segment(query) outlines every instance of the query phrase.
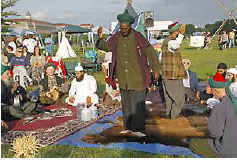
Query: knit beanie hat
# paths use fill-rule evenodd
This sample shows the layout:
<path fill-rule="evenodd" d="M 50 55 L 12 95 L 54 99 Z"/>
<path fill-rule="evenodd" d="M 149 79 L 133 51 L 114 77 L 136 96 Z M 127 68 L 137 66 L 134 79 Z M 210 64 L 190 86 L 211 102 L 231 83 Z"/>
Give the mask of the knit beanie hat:
<path fill-rule="evenodd" d="M 211 88 L 225 88 L 226 86 L 226 79 L 220 74 L 216 72 L 214 76 L 213 77 L 208 79 L 208 83 Z"/>

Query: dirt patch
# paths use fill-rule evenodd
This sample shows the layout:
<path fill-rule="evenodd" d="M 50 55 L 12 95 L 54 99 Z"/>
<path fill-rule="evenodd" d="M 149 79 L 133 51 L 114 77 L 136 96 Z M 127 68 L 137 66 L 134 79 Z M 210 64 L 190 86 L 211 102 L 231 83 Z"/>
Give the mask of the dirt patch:
<path fill-rule="evenodd" d="M 172 120 L 166 118 L 162 118 L 159 116 L 155 116 L 151 117 L 146 120 L 146 128 L 145 132 L 147 135 L 147 137 L 139 138 L 131 134 L 121 135 L 120 132 L 122 129 L 122 117 L 118 117 L 114 124 L 116 125 L 105 130 L 99 134 L 95 135 L 86 135 L 82 140 L 88 143 L 95 144 L 105 144 L 122 142 L 155 143 L 159 143 L 168 145 L 181 146 L 187 147 L 188 145 L 184 139 L 192 137 L 205 137 L 207 130 L 207 117 L 199 115 L 193 115 L 195 116 L 181 117 Z M 106 123 L 108 122 L 103 122 Z"/>

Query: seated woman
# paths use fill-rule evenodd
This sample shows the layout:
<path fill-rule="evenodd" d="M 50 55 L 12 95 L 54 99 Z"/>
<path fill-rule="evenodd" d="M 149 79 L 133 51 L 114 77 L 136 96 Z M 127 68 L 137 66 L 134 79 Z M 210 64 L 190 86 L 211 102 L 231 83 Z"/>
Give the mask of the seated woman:
<path fill-rule="evenodd" d="M 227 70 L 227 77 L 230 81 L 231 82 L 230 86 L 230 90 L 232 94 L 236 97 L 237 97 L 237 66 L 236 64 L 235 68 L 231 68 Z"/>

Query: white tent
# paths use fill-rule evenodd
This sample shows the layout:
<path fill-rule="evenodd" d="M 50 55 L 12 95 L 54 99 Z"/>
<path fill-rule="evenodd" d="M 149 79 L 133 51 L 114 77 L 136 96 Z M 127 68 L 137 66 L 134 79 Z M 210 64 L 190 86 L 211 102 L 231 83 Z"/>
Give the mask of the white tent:
<path fill-rule="evenodd" d="M 66 32 L 63 31 L 62 34 L 62 38 L 60 43 L 59 46 L 58 50 L 56 54 L 56 57 L 62 58 L 77 57 L 76 53 L 74 51 L 68 41 L 68 40 L 65 35 Z"/>
<path fill-rule="evenodd" d="M 168 30 L 168 26 L 174 22 L 172 21 L 154 21 L 154 25 L 155 26 L 146 28 L 150 31 L 159 31 Z"/>

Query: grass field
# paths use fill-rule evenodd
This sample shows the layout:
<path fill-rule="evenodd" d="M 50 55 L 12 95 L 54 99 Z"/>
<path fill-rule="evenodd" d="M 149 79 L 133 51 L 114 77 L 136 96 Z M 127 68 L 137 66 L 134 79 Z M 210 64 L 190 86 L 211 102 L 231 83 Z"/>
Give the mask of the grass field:
<path fill-rule="evenodd" d="M 216 67 L 219 64 L 217 63 L 223 62 L 227 64 L 228 68 L 233 67 L 236 65 L 237 65 L 237 48 L 232 48 L 224 50 L 218 50 L 218 49 L 216 44 L 212 44 L 209 48 L 210 49 L 203 49 L 189 48 L 187 42 L 188 41 L 184 41 L 183 45 L 181 49 L 182 57 L 190 59 L 192 63 L 190 69 L 195 72 L 200 80 L 207 80 L 208 76 L 212 75 L 215 73 Z"/>
<path fill-rule="evenodd" d="M 186 158 L 183 156 L 174 156 L 155 154 L 151 154 L 143 152 L 132 151 L 128 150 L 109 149 L 97 148 L 81 148 L 69 146 L 64 146 L 54 145 L 56 146 L 51 146 L 45 147 L 40 149 L 39 152 L 35 158 L 85 158 Z M 14 155 L 14 153 L 8 149 L 11 147 L 7 145 L 1 145 L 2 149 L 2 153 L 1 157 L 4 158 L 12 158 Z"/>
<path fill-rule="evenodd" d="M 222 62 L 226 63 L 228 67 L 232 67 L 237 65 L 237 48 L 227 49 L 220 52 L 214 43 L 209 49 L 197 49 L 188 47 L 188 42 L 184 41 L 181 49 L 182 57 L 187 58 L 191 60 L 192 64 L 190 69 L 197 73 L 198 78 L 205 81 L 208 77 L 208 75 L 212 75 L 215 73 L 216 67 L 218 63 Z M 125 158 L 123 157 L 132 158 L 171 158 L 175 156 L 160 155 L 158 154 L 150 154 L 142 152 L 137 152 L 125 150 L 107 149 L 97 148 L 99 149 L 79 148 L 68 146 L 49 146 L 41 149 L 37 157 L 40 158 L 52 158 L 56 157 L 65 158 L 82 157 L 93 158 L 97 157 L 98 158 L 106 158 L 110 157 L 117 158 Z M 93 73 L 97 81 L 98 85 L 98 92 L 101 96 L 105 88 L 105 85 L 103 79 L 103 75 L 100 71 L 96 73 Z M 9 150 L 10 146 L 2 145 L 2 156 L 7 158 L 13 157 L 13 153 Z M 72 59 L 68 59 L 64 61 L 79 61 L 79 58 Z"/>

